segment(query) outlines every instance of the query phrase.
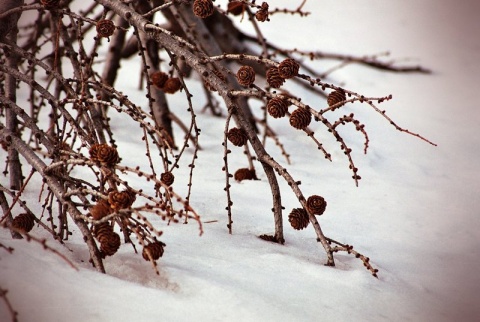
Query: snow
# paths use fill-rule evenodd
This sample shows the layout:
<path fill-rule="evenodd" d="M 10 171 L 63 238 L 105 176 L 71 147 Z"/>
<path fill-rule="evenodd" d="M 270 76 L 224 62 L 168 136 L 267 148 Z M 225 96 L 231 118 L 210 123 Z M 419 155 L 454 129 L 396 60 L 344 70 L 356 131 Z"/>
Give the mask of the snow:
<path fill-rule="evenodd" d="M 329 81 L 341 83 L 348 89 L 374 96 L 393 94 L 394 99 L 381 106 L 397 123 L 434 141 L 437 147 L 395 130 L 377 114 L 358 105 L 348 106 L 365 124 L 371 140 L 368 155 L 361 154 L 363 141 L 351 127 L 343 131 L 354 150 L 354 157 L 362 179 L 358 188 L 352 182 L 345 159 L 332 138 L 320 134 L 335 161 L 330 164 L 318 153 L 310 140 L 277 122 L 275 126 L 294 162 L 286 168 L 298 179 L 305 194 L 322 194 L 329 204 L 320 222 L 327 236 L 352 245 L 371 259 L 372 264 L 380 270 L 378 279 L 373 278 L 357 258 L 337 253 L 335 269 L 324 265 L 326 258 L 311 228 L 299 232 L 292 230 L 285 219 L 285 246 L 260 241 L 256 236 L 274 231 L 269 188 L 264 175 L 260 181 L 233 184 L 233 235 L 228 235 L 221 148 L 223 125 L 217 118 L 197 112 L 202 144 L 194 178 L 192 203 L 202 215 L 204 234 L 200 237 L 197 223 L 167 225 L 155 220 L 164 232 L 162 239 L 167 245 L 165 254 L 159 261 L 160 276 L 127 245 L 123 245 L 117 254 L 105 261 L 107 275 L 98 274 L 88 263 L 88 253 L 78 230 L 64 247 L 51 241 L 47 243 L 76 264 L 77 270 L 37 243 L 11 239 L 7 230 L 0 231 L 0 243 L 14 248 L 12 255 L 0 248 L 0 286 L 9 290 L 8 296 L 21 321 L 423 321 L 480 321 L 480 276 L 477 271 L 480 261 L 480 170 L 480 137 L 477 132 L 480 118 L 475 92 L 480 81 L 479 49 L 480 3 L 476 1 L 356 1 L 338 0 L 334 1 L 308 1 L 305 8 L 313 13 L 306 18 L 275 16 L 270 23 L 263 24 L 266 38 L 271 41 L 298 48 L 361 55 L 391 51 L 391 58 L 408 58 L 407 64 L 420 64 L 433 70 L 431 75 L 385 73 L 352 64 L 334 73 Z M 133 144 L 131 131 L 124 131 L 118 139 L 123 145 L 124 162 L 138 162 L 127 157 L 144 151 Z M 120 80 L 131 98 L 143 96 L 135 88 L 137 83 L 130 78 Z M 283 202 L 288 210 L 299 205 L 282 182 Z M 190 83 L 198 112 L 204 104 L 199 85 Z M 231 153 L 230 160 L 232 169 L 246 165 L 241 153 Z M 10 316 L 4 304 L 0 302 L 0 321 L 8 321 Z M 34 191 L 25 191 L 32 208 L 39 198 Z M 266 146 L 279 161 L 284 161 L 272 142 Z M 138 65 L 131 62 L 125 69 L 136 76 Z M 48 237 L 40 228 L 34 228 L 33 236 Z M 174 187 L 186 187 L 187 181 L 179 178 Z M 181 93 L 172 98 L 183 107 Z M 291 1 L 278 1 L 278 6 L 285 4 L 293 8 Z M 294 24 L 285 28 L 290 17 Z"/>

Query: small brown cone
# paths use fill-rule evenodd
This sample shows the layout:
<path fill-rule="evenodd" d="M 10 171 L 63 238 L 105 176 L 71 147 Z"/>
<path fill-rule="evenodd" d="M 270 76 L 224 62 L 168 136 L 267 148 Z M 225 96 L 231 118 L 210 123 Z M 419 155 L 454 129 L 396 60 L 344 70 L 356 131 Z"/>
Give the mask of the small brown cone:
<path fill-rule="evenodd" d="M 171 77 L 173 78 L 168 78 L 165 82 L 163 88 L 162 88 L 164 92 L 169 94 L 173 94 L 179 90 L 182 86 L 180 79 L 176 77 Z"/>
<path fill-rule="evenodd" d="M 310 124 L 312 116 L 311 116 L 310 112 L 307 108 L 301 107 L 292 112 L 290 116 L 290 125 L 295 128 L 298 129 L 304 129 Z"/>
<path fill-rule="evenodd" d="M 307 200 L 307 207 L 310 212 L 315 215 L 322 215 L 326 209 L 327 203 L 323 197 L 316 195 L 311 195 Z"/>
<path fill-rule="evenodd" d="M 120 159 L 116 148 L 112 147 L 107 144 L 93 144 L 89 151 L 92 162 L 93 161 L 99 162 L 103 165 L 109 166 L 113 166 L 118 163 Z"/>
<path fill-rule="evenodd" d="M 244 180 L 257 180 L 257 176 L 256 175 L 255 170 L 254 170 L 247 168 L 239 168 L 234 174 L 234 178 L 235 180 L 240 182 Z"/>
<path fill-rule="evenodd" d="M 108 215 L 112 213 L 112 210 L 108 201 L 103 199 L 101 199 L 97 201 L 97 202 L 90 210 L 90 215 L 91 213 L 93 219 L 95 220 L 99 220 Z"/>
<path fill-rule="evenodd" d="M 336 104 L 346 100 L 346 96 L 344 90 L 342 89 L 337 89 L 329 94 L 327 98 L 327 102 L 329 106 L 332 106 Z M 335 107 L 334 109 L 338 108 L 344 105 L 344 103 L 342 103 Z"/>
<path fill-rule="evenodd" d="M 294 77 L 299 74 L 298 73 L 300 65 L 294 60 L 289 58 L 287 58 L 279 64 L 278 68 L 279 74 L 282 78 L 287 79 Z"/>
<path fill-rule="evenodd" d="M 144 247 L 142 252 L 142 256 L 146 261 L 150 261 L 149 255 L 151 256 L 152 260 L 156 260 L 163 256 L 165 244 L 162 242 L 159 241 L 149 244 Z"/>
<path fill-rule="evenodd" d="M 150 75 L 150 79 L 151 81 L 157 88 L 162 89 L 165 84 L 165 83 L 169 77 L 168 74 L 165 73 L 160 71 L 156 71 Z"/>
<path fill-rule="evenodd" d="M 124 209 L 124 208 L 128 208 L 132 205 L 135 200 L 135 196 L 132 191 L 127 190 L 119 192 L 115 191 L 110 192 L 108 196 L 108 200 L 111 208 L 115 210 Z"/>
<path fill-rule="evenodd" d="M 119 235 L 114 232 L 109 233 L 111 234 L 105 235 L 103 236 L 101 241 L 100 244 L 100 249 L 104 255 L 109 256 L 111 256 L 117 252 L 121 244 L 121 240 Z"/>
<path fill-rule="evenodd" d="M 288 219 L 292 227 L 296 230 L 301 230 L 307 227 L 309 223 L 309 217 L 307 212 L 302 208 L 294 208 L 290 213 Z"/>
<path fill-rule="evenodd" d="M 96 24 L 96 28 L 97 34 L 101 37 L 103 37 L 107 38 L 113 35 L 115 28 L 114 22 L 108 19 L 102 19 L 104 20 L 99 20 Z"/>
<path fill-rule="evenodd" d="M 275 98 L 270 99 L 267 104 L 267 111 L 272 117 L 276 118 L 280 118 L 285 116 L 288 110 L 289 102 L 286 100 L 282 98 L 278 97 L 273 97 Z"/>
<path fill-rule="evenodd" d="M 193 11 L 196 16 L 200 18 L 206 18 L 210 16 L 214 13 L 214 6 L 212 0 L 195 0 L 193 4 Z"/>
<path fill-rule="evenodd" d="M 248 139 L 247 135 L 244 129 L 238 128 L 234 128 L 230 129 L 227 134 L 227 139 L 234 145 L 240 147 L 246 144 L 248 140 Z"/>
<path fill-rule="evenodd" d="M 254 69 L 250 66 L 241 66 L 237 72 L 236 77 L 240 85 L 245 86 L 243 87 L 248 87 L 254 83 L 255 79 L 255 73 Z"/>
<path fill-rule="evenodd" d="M 26 233 L 32 230 L 34 226 L 35 221 L 34 220 L 34 216 L 28 213 L 22 213 L 17 216 L 13 219 L 11 224 L 13 228 L 17 231 L 21 233 Z"/>
<path fill-rule="evenodd" d="M 240 1 L 232 1 L 228 3 L 227 8 L 227 12 L 237 16 L 243 13 L 246 7 L 244 3 Z"/>
<path fill-rule="evenodd" d="M 160 181 L 164 183 L 165 185 L 169 186 L 173 184 L 174 182 L 175 177 L 174 177 L 173 173 L 169 172 L 163 172 L 160 177 Z"/>
<path fill-rule="evenodd" d="M 267 82 L 269 85 L 270 86 L 274 88 L 279 88 L 284 84 L 285 80 L 285 79 L 281 77 L 279 73 L 278 68 L 274 67 L 272 67 L 267 70 L 266 75 Z"/>

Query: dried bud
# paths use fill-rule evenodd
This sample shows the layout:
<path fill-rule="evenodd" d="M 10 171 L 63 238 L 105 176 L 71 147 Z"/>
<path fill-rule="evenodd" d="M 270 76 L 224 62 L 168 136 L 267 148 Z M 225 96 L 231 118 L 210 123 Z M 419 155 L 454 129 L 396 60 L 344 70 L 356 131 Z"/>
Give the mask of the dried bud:
<path fill-rule="evenodd" d="M 130 190 L 124 190 L 126 191 L 118 192 L 114 191 L 109 193 L 108 197 L 108 201 L 110 205 L 110 207 L 116 210 L 128 208 L 132 205 L 135 200 L 135 194 Z"/>
<path fill-rule="evenodd" d="M 153 84 L 154 85 L 158 88 L 161 89 L 164 87 L 165 83 L 169 77 L 168 78 L 168 74 L 165 73 L 160 71 L 156 71 L 158 72 L 155 72 L 150 75 L 150 79 Z"/>
<path fill-rule="evenodd" d="M 305 129 L 310 123 L 312 118 L 310 112 L 307 108 L 301 107 L 292 112 L 290 116 L 290 125 L 295 128 L 298 129 Z"/>
<path fill-rule="evenodd" d="M 103 165 L 109 166 L 109 167 L 113 166 L 118 163 L 120 160 L 117 149 L 106 144 L 93 144 L 89 151 L 91 160 L 94 161 L 99 162 Z"/>
<path fill-rule="evenodd" d="M 172 185 L 174 181 L 174 175 L 170 172 L 164 172 L 166 173 L 162 173 L 160 177 L 161 182 L 168 186 Z"/>
<path fill-rule="evenodd" d="M 238 128 L 234 128 L 230 129 L 227 134 L 227 139 L 234 145 L 240 147 L 246 144 L 248 140 L 248 139 L 247 135 L 244 129 Z"/>
<path fill-rule="evenodd" d="M 239 1 L 231 1 L 233 2 L 229 2 L 227 6 L 227 12 L 228 12 L 234 15 L 239 15 L 243 13 L 246 7 L 246 6 L 243 2 Z"/>
<path fill-rule="evenodd" d="M 324 199 L 323 197 L 316 195 L 311 195 L 307 200 L 307 207 L 310 212 L 315 215 L 322 215 L 326 209 L 327 203 Z"/>
<path fill-rule="evenodd" d="M 103 199 L 100 199 L 90 210 L 90 214 L 91 214 L 94 220 L 99 220 L 108 215 L 112 213 L 112 210 L 108 201 Z"/>
<path fill-rule="evenodd" d="M 267 104 L 267 111 L 272 117 L 276 118 L 280 118 L 285 116 L 288 110 L 289 102 L 286 100 L 282 98 L 278 97 L 273 97 L 275 98 L 270 99 Z"/>
<path fill-rule="evenodd" d="M 302 208 L 294 208 L 291 212 L 288 217 L 288 219 L 292 227 L 296 230 L 301 230 L 307 227 L 309 223 L 309 217 L 307 212 Z"/>
<path fill-rule="evenodd" d="M 195 0 L 193 4 L 193 11 L 196 16 L 200 18 L 206 18 L 210 16 L 214 13 L 214 6 L 212 0 Z"/>
<path fill-rule="evenodd" d="M 54 9 L 59 7 L 60 0 L 40 0 L 40 2 L 45 9 Z"/>
<path fill-rule="evenodd" d="M 258 21 L 263 22 L 267 20 L 268 20 L 268 10 L 269 6 L 268 3 L 264 2 L 263 2 L 260 9 L 256 12 L 255 17 Z"/>
<path fill-rule="evenodd" d="M 346 96 L 344 90 L 342 89 L 338 89 L 333 92 L 330 93 L 327 98 L 327 102 L 329 106 L 332 106 L 338 103 L 342 102 L 346 100 Z M 333 109 L 338 108 L 344 105 L 344 103 L 340 104 Z"/>
<path fill-rule="evenodd" d="M 240 182 L 244 180 L 257 180 L 257 177 L 254 169 L 244 168 L 239 168 L 234 174 L 234 178 L 235 180 Z"/>
<path fill-rule="evenodd" d="M 115 30 L 115 26 L 113 22 L 113 21 L 106 19 L 102 20 L 99 20 L 96 24 L 96 30 L 99 36 L 102 37 L 108 38 L 108 37 L 112 36 Z"/>
<path fill-rule="evenodd" d="M 274 67 L 267 69 L 266 75 L 267 81 L 270 86 L 274 88 L 280 88 L 283 84 L 285 81 L 285 79 L 281 77 L 279 73 L 278 68 Z"/>
<path fill-rule="evenodd" d="M 294 60 L 289 58 L 287 58 L 280 63 L 278 67 L 279 74 L 282 78 L 287 79 L 291 78 L 297 75 L 299 70 L 300 65 Z"/>
<path fill-rule="evenodd" d="M 158 241 L 147 245 L 143 248 L 142 255 L 142 256 L 146 261 L 150 261 L 150 256 L 152 260 L 156 260 L 163 256 L 164 251 L 164 247 L 167 246 L 162 242 Z"/>
<path fill-rule="evenodd" d="M 22 213 L 14 218 L 11 223 L 12 227 L 13 228 L 19 232 L 24 233 L 26 233 L 32 230 L 34 226 L 35 220 L 34 222 L 34 217 L 32 214 L 28 213 Z"/>
<path fill-rule="evenodd" d="M 236 76 L 239 83 L 241 85 L 245 87 L 248 87 L 255 82 L 255 73 L 254 69 L 250 66 L 242 66 L 237 72 Z"/>
<path fill-rule="evenodd" d="M 174 78 L 169 78 L 166 80 L 162 89 L 166 93 L 172 94 L 178 91 L 182 86 L 182 85 L 179 78 L 173 77 Z"/>

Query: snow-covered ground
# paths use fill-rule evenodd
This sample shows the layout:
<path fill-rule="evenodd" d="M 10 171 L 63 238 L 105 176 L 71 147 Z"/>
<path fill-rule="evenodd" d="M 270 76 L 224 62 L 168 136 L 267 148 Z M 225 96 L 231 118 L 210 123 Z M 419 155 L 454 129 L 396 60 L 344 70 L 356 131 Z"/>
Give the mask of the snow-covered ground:
<path fill-rule="evenodd" d="M 159 261 L 160 276 L 139 256 L 135 256 L 130 246 L 122 246 L 118 254 L 106 260 L 107 275 L 98 274 L 88 263 L 88 255 L 79 233 L 67 242 L 68 249 L 52 242 L 48 243 L 76 264 L 76 271 L 52 252 L 44 251 L 39 244 L 10 239 L 8 231 L 0 230 L 0 243 L 16 248 L 12 255 L 0 248 L 0 285 L 9 290 L 8 296 L 21 321 L 445 321 L 480 321 L 480 231 L 480 148 L 478 100 L 474 94 L 480 83 L 480 19 L 480 1 L 446 1 L 310 0 L 304 8 L 313 14 L 306 18 L 274 16 L 271 22 L 263 25 L 266 39 L 290 47 L 360 55 L 391 51 L 391 58 L 408 59 L 407 64 L 420 64 L 433 70 L 431 75 L 387 73 L 352 65 L 331 74 L 331 81 L 369 96 L 393 95 L 394 99 L 382 106 L 399 125 L 420 133 L 439 145 L 434 147 L 409 135 L 396 131 L 378 115 L 358 104 L 347 107 L 365 123 L 371 139 L 369 154 L 361 154 L 362 138 L 353 131 L 343 131 L 354 148 L 354 156 L 362 178 L 356 189 L 347 164 L 334 140 L 324 135 L 325 144 L 334 157 L 334 162 L 325 161 L 308 139 L 280 123 L 274 123 L 294 161 L 287 169 L 299 179 L 306 194 L 321 194 L 328 202 L 327 212 L 319 219 L 327 236 L 354 245 L 358 251 L 370 257 L 374 266 L 379 268 L 379 279 L 373 278 L 358 259 L 338 253 L 335 268 L 322 266 L 326 258 L 311 229 L 295 232 L 285 219 L 286 245 L 264 242 L 255 236 L 273 231 L 269 190 L 265 179 L 233 185 L 234 235 L 227 234 L 221 148 L 222 122 L 208 115 L 198 117 L 203 139 L 193 187 L 192 203 L 201 213 L 205 232 L 200 238 L 196 223 L 162 226 L 167 251 Z M 129 145 L 129 132 L 119 139 L 125 150 L 123 160 L 142 150 L 137 146 Z M 299 206 L 284 185 L 284 205 L 288 209 Z M 199 109 L 203 106 L 203 95 L 198 85 L 191 84 Z M 134 98 L 136 82 L 123 78 L 123 84 L 130 87 L 129 97 Z M 0 301 L 0 321 L 10 320 L 5 304 Z M 245 162 L 239 154 L 231 157 L 233 168 L 243 166 Z M 33 206 L 38 198 L 36 193 L 27 191 Z M 272 143 L 267 147 L 282 160 L 276 147 Z M 34 228 L 32 235 L 45 236 L 41 229 Z M 286 5 L 293 1 L 274 1 Z"/>

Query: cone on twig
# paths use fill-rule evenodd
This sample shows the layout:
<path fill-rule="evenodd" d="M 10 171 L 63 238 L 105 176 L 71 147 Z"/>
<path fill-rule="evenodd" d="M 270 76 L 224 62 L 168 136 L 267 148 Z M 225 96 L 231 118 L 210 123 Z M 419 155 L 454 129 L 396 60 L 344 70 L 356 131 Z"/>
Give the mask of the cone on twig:
<path fill-rule="evenodd" d="M 193 4 L 193 11 L 196 16 L 203 19 L 208 17 L 212 15 L 214 12 L 214 6 L 212 0 L 195 0 Z"/>
<path fill-rule="evenodd" d="M 237 72 L 236 76 L 239 83 L 241 85 L 245 87 L 248 87 L 254 83 L 255 79 L 255 73 L 254 69 L 250 66 L 242 66 Z"/>
<path fill-rule="evenodd" d="M 257 21 L 263 22 L 268 20 L 269 13 L 268 12 L 269 7 L 268 3 L 264 2 L 263 2 L 260 9 L 256 12 L 255 17 Z"/>
<path fill-rule="evenodd" d="M 163 256 L 165 244 L 163 242 L 157 241 L 149 244 L 144 247 L 142 252 L 142 256 L 146 261 L 150 261 L 149 254 L 152 259 L 152 260 L 156 260 Z"/>
<path fill-rule="evenodd" d="M 290 125 L 295 128 L 298 129 L 304 129 L 310 124 L 311 120 L 312 117 L 310 112 L 307 108 L 301 107 L 300 107 L 291 113 L 290 118 Z"/>
<path fill-rule="evenodd" d="M 112 147 L 107 144 L 93 144 L 89 151 L 91 160 L 94 161 L 99 162 L 104 165 L 111 167 L 119 163 L 120 159 L 116 148 Z"/>
<path fill-rule="evenodd" d="M 254 169 L 244 168 L 239 168 L 234 174 L 234 178 L 235 180 L 240 182 L 244 180 L 258 180 L 256 173 Z"/>
<path fill-rule="evenodd" d="M 17 216 L 13 219 L 11 224 L 13 228 L 17 231 L 21 233 L 26 233 L 32 230 L 34 226 L 35 220 L 34 222 L 34 217 L 32 214 L 28 213 L 22 213 Z"/>
<path fill-rule="evenodd" d="M 96 24 L 96 29 L 97 33 L 100 37 L 104 37 L 107 38 L 113 35 L 115 28 L 114 22 L 108 19 L 101 19 L 103 20 L 99 20 Z"/>
<path fill-rule="evenodd" d="M 110 192 L 108 196 L 108 201 L 110 205 L 110 207 L 116 210 L 128 208 L 132 205 L 135 200 L 135 194 L 130 190 L 126 190 L 120 192 L 114 191 Z"/>
<path fill-rule="evenodd" d="M 308 214 L 303 208 L 294 208 L 290 213 L 288 219 L 292 227 L 296 230 L 301 230 L 307 227 L 309 223 L 309 219 Z"/>
<path fill-rule="evenodd" d="M 278 68 L 279 74 L 282 78 L 287 79 L 294 77 L 299 74 L 298 73 L 300 65 L 294 60 L 289 58 L 287 58 L 279 64 Z"/>
<path fill-rule="evenodd" d="M 173 94 L 179 90 L 181 89 L 182 85 L 180 79 L 176 77 L 171 77 L 173 78 L 168 78 L 165 82 L 162 89 L 165 93 L 172 94 Z"/>
<path fill-rule="evenodd" d="M 150 79 L 153 84 L 154 85 L 158 88 L 161 89 L 164 87 L 165 83 L 169 77 L 168 74 L 165 73 L 160 71 L 156 71 L 150 75 Z"/>
<path fill-rule="evenodd" d="M 169 186 L 173 184 L 174 182 L 175 177 L 174 177 L 173 173 L 167 171 L 167 172 L 162 173 L 160 177 L 160 181 L 164 183 L 165 185 Z"/>
<path fill-rule="evenodd" d="M 91 213 L 93 219 L 95 220 L 99 220 L 108 215 L 112 213 L 112 209 L 108 201 L 103 199 L 101 199 L 97 201 L 97 202 L 90 210 L 90 215 Z"/>
<path fill-rule="evenodd" d="M 274 88 L 279 88 L 284 84 L 285 80 L 285 79 L 281 77 L 279 73 L 278 68 L 274 67 L 272 67 L 267 70 L 266 75 L 267 82 L 269 85 L 270 86 Z"/>
<path fill-rule="evenodd" d="M 337 104 L 346 100 L 346 96 L 344 90 L 342 89 L 337 89 L 329 94 L 327 97 L 327 102 L 329 106 L 333 106 Z M 342 103 L 335 107 L 334 109 L 338 108 L 344 105 L 346 103 Z"/>
<path fill-rule="evenodd" d="M 234 127 L 229 130 L 227 134 L 227 139 L 234 145 L 240 147 L 246 144 L 248 140 L 247 134 L 246 133 L 244 129 Z"/>
<path fill-rule="evenodd" d="M 232 1 L 228 3 L 227 8 L 227 12 L 237 16 L 241 14 L 245 11 L 246 5 L 241 1 Z"/>
<path fill-rule="evenodd" d="M 278 97 L 273 97 L 275 98 L 270 99 L 267 104 L 267 110 L 268 114 L 275 118 L 280 118 L 285 116 L 288 110 L 289 102 L 286 100 L 282 98 Z"/>
<path fill-rule="evenodd" d="M 326 209 L 327 203 L 323 197 L 317 195 L 313 195 L 307 198 L 307 207 L 310 212 L 315 215 L 322 215 Z"/>

